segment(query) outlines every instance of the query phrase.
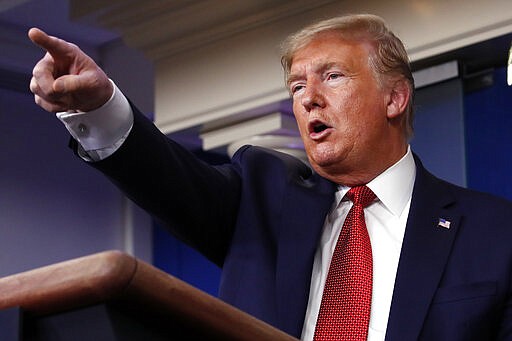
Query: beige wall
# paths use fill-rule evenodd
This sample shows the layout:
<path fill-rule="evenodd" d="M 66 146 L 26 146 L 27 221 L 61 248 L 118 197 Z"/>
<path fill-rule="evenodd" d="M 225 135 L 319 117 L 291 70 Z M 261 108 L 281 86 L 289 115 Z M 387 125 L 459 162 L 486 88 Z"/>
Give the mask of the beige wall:
<path fill-rule="evenodd" d="M 413 61 L 432 56 L 507 33 L 512 32 L 512 1 L 504 0 L 480 1 L 476 0 L 456 1 L 423 1 L 399 0 L 389 1 L 368 0 L 364 1 L 338 1 L 266 24 L 210 44 L 206 44 L 185 52 L 158 60 L 156 64 L 156 123 L 166 133 L 197 125 L 224 117 L 229 117 L 244 111 L 286 98 L 278 56 L 278 44 L 289 33 L 312 21 L 342 13 L 368 12 L 383 16 L 394 31 L 404 40 Z"/>

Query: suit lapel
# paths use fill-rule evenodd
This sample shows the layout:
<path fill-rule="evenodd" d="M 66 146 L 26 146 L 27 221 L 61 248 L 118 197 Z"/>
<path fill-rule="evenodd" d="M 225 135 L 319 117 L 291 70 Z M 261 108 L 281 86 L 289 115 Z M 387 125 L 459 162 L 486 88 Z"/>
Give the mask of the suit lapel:
<path fill-rule="evenodd" d="M 434 177 L 425 170 L 417 158 L 417 173 L 406 230 L 402 247 L 386 334 L 386 340 L 417 340 L 420 335 L 421 329 L 449 256 L 456 233 L 457 233 L 460 217 L 454 210 L 448 207 L 455 202 L 444 183 Z M 444 223 L 439 219 L 445 219 L 448 223 Z"/>
<path fill-rule="evenodd" d="M 325 218 L 333 202 L 333 196 L 336 189 L 335 185 L 326 180 L 314 175 L 312 180 L 301 180 L 290 185 L 284 198 L 280 234 L 278 238 L 278 246 L 276 280 L 277 290 L 277 308 L 280 327 L 290 334 L 300 336 L 308 301 L 311 273 L 314 256 L 322 230 Z"/>

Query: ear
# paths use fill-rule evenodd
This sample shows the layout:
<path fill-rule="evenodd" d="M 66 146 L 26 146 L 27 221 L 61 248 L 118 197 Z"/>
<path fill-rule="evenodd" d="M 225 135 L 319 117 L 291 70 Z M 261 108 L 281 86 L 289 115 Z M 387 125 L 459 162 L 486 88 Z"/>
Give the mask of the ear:
<path fill-rule="evenodd" d="M 404 79 L 398 79 L 392 83 L 389 91 L 389 97 L 387 105 L 387 116 L 390 120 L 399 116 L 405 111 L 411 96 L 411 91 L 406 80 Z"/>

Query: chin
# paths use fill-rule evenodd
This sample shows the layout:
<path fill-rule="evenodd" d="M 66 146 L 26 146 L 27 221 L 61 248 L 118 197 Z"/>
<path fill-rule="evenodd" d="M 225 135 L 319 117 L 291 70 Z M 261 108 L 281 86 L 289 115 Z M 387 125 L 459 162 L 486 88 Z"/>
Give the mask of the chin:
<path fill-rule="evenodd" d="M 316 150 L 314 153 L 308 154 L 310 163 L 313 169 L 319 174 L 325 177 L 329 177 L 331 174 L 340 172 L 338 171 L 343 168 L 344 158 L 333 150 L 329 149 L 320 151 Z"/>
<path fill-rule="evenodd" d="M 339 162 L 339 157 L 332 148 L 317 148 L 312 150 L 308 153 L 311 164 L 315 164 L 321 167 L 329 167 Z"/>
<path fill-rule="evenodd" d="M 322 174 L 326 174 L 330 173 L 330 171 L 338 165 L 339 165 L 339 162 L 331 158 L 319 158 L 312 160 L 310 157 L 310 163 L 313 168 L 317 173 Z"/>

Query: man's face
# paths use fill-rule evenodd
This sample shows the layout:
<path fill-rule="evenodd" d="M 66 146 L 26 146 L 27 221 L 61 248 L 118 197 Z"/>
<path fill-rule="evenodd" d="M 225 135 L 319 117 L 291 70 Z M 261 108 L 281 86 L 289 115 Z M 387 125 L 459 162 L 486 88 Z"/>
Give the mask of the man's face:
<path fill-rule="evenodd" d="M 388 142 L 392 137 L 389 131 L 389 121 L 387 115 L 387 109 L 390 97 L 389 92 L 380 87 L 369 65 L 369 56 L 370 46 L 364 43 L 342 39 L 333 33 L 324 33 L 296 52 L 292 61 L 288 85 L 293 99 L 293 109 L 310 163 L 319 174 L 331 180 L 348 185 L 353 185 L 369 181 L 379 173 L 391 165 L 389 159 L 390 146 Z"/>

